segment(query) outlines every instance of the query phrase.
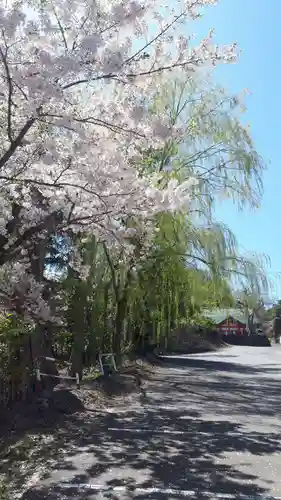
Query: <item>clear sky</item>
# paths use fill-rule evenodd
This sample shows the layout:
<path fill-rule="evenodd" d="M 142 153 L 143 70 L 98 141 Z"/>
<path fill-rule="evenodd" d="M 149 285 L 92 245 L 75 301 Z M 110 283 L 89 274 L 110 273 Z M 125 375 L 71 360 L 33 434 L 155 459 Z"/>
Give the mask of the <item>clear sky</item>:
<path fill-rule="evenodd" d="M 281 210 L 281 169 L 279 156 L 281 145 L 281 99 L 280 95 L 281 83 L 281 49 L 280 38 L 281 0 L 221 0 L 218 5 L 208 8 L 202 20 L 197 21 L 194 25 L 194 31 L 202 38 L 212 26 L 215 30 L 215 42 L 219 44 L 226 44 L 236 41 L 243 52 L 236 64 L 222 66 L 216 72 L 216 80 L 230 90 L 239 91 L 246 87 L 253 93 L 247 100 L 247 121 L 251 126 L 252 134 L 257 150 L 269 164 L 268 169 L 264 176 L 264 193 L 261 208 L 256 211 L 237 212 L 235 208 L 228 205 L 218 212 L 217 218 L 229 225 L 236 235 L 243 248 L 249 251 L 267 254 L 270 258 L 269 276 L 275 283 L 275 291 L 272 295 L 281 297 L 281 280 L 278 275 L 281 271 L 281 228 L 278 223 Z"/>

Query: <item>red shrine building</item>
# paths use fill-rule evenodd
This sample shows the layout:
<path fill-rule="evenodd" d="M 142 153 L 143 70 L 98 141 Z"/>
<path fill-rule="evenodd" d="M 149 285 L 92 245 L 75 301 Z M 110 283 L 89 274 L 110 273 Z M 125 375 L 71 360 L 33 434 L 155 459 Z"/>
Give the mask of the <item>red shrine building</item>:
<path fill-rule="evenodd" d="M 205 311 L 205 316 L 209 318 L 215 322 L 217 331 L 222 334 L 229 335 L 234 335 L 239 336 L 248 334 L 248 324 L 246 316 L 241 310 L 237 309 L 225 309 L 223 310 Z"/>

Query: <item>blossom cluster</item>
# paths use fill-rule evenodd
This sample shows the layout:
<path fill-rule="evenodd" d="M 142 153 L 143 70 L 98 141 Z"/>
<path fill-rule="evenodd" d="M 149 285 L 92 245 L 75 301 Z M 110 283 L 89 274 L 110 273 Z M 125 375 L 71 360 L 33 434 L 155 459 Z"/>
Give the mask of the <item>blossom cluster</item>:
<path fill-rule="evenodd" d="M 103 239 L 112 234 L 112 221 L 125 216 L 151 220 L 156 213 L 179 208 L 190 202 L 190 187 L 172 180 L 165 189 L 156 182 L 154 176 L 140 175 L 138 168 L 132 166 L 132 158 L 150 146 L 160 147 L 166 139 L 176 133 L 159 117 L 155 120 L 149 113 L 149 103 L 167 72 L 175 70 L 190 73 L 203 65 L 234 61 L 236 57 L 236 44 L 224 47 L 212 46 L 212 32 L 197 47 L 193 47 L 191 41 L 185 34 L 187 20 L 196 18 L 202 7 L 215 4 L 215 0 L 187 0 L 173 4 L 167 1 L 166 5 L 157 0 L 53 0 L 9 0 L 0 6 L 0 205 L 0 264 L 18 260 L 31 230 L 32 238 L 43 238 L 50 229 L 50 220 L 62 230 L 69 228 L 75 232 L 87 232 Z M 13 230 L 9 223 L 14 220 Z M 14 213 L 18 206 L 16 221 Z"/>

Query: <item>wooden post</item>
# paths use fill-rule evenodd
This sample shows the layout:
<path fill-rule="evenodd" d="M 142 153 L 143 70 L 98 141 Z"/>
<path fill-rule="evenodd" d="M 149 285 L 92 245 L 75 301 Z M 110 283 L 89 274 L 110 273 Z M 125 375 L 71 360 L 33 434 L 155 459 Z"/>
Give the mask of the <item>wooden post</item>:
<path fill-rule="evenodd" d="M 104 374 L 104 370 L 102 360 L 100 353 L 98 356 L 100 368 L 100 370 L 102 374 L 103 376 Z"/>
<path fill-rule="evenodd" d="M 117 371 L 116 365 L 115 358 L 114 354 L 112 354 L 112 364 L 115 371 Z"/>

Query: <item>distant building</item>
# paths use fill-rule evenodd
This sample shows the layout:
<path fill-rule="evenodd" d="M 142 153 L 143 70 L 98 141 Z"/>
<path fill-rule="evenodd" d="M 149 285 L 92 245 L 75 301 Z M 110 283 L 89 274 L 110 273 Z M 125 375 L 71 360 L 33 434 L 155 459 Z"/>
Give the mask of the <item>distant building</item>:
<path fill-rule="evenodd" d="M 238 336 L 244 335 L 249 333 L 248 322 L 247 315 L 240 309 L 234 308 L 232 309 L 223 309 L 209 310 L 205 310 L 204 315 L 210 319 L 215 323 L 217 331 L 223 334 L 228 335 L 232 334 Z"/>

